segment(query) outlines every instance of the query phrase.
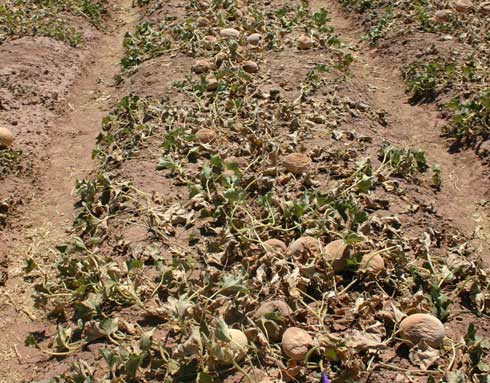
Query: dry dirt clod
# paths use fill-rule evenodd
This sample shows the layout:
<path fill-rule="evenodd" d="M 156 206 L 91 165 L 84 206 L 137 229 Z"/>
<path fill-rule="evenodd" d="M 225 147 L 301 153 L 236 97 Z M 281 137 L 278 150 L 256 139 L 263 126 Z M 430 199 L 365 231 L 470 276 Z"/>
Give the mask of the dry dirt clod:
<path fill-rule="evenodd" d="M 265 302 L 256 310 L 254 317 L 261 328 L 273 342 L 279 341 L 285 329 L 284 324 L 288 317 L 292 315 L 293 311 L 287 303 L 281 300 L 275 300 L 271 301 Z M 280 317 L 277 321 L 267 318 L 277 313 Z"/>
<path fill-rule="evenodd" d="M 301 35 L 297 40 L 297 44 L 299 49 L 306 50 L 313 48 L 314 44 L 314 40 L 310 38 L 310 37 L 306 35 Z"/>
<path fill-rule="evenodd" d="M 4 146 L 5 147 L 9 147 L 13 144 L 14 140 L 14 136 L 13 134 L 8 128 L 0 127 L 0 147 Z"/>
<path fill-rule="evenodd" d="M 214 130 L 206 128 L 200 128 L 195 134 L 198 140 L 202 143 L 208 143 L 212 141 L 216 138 L 216 133 Z"/>
<path fill-rule="evenodd" d="M 243 70 L 248 73 L 254 73 L 258 72 L 258 66 L 256 62 L 252 61 L 245 61 L 242 66 Z"/>
<path fill-rule="evenodd" d="M 384 258 L 380 254 L 374 253 L 368 253 L 370 254 L 365 254 L 362 258 L 359 266 L 359 270 L 363 272 L 369 273 L 375 275 L 382 273 L 385 269 L 385 265 Z"/>
<path fill-rule="evenodd" d="M 192 69 L 192 71 L 197 74 L 200 74 L 205 73 L 209 71 L 211 67 L 211 65 L 208 61 L 202 60 L 198 60 L 193 64 Z"/>
<path fill-rule="evenodd" d="M 306 173 L 309 169 L 311 165 L 311 159 L 306 155 L 302 153 L 293 153 L 286 155 L 283 159 L 283 164 L 286 170 L 294 174 L 299 175 Z"/>
<path fill-rule="evenodd" d="M 441 345 L 445 336 L 445 330 L 444 326 L 440 320 L 434 316 L 429 314 L 419 313 L 418 314 L 414 314 L 407 317 L 400 323 L 400 336 L 411 346 L 416 345 L 420 342 L 424 342 L 429 346 L 435 348 L 439 348 Z"/>
<path fill-rule="evenodd" d="M 320 240 L 316 238 L 309 236 L 304 236 L 299 238 L 290 244 L 288 251 L 289 255 L 301 261 L 306 262 L 311 258 L 316 258 L 320 256 L 322 251 L 321 244 Z"/>
<path fill-rule="evenodd" d="M 255 46 L 259 45 L 260 42 L 262 38 L 262 35 L 258 33 L 253 33 L 247 37 L 247 43 L 250 45 Z"/>
<path fill-rule="evenodd" d="M 350 254 L 349 246 L 343 239 L 339 239 L 334 241 L 330 243 L 325 247 L 323 251 L 325 257 L 330 264 L 334 272 L 337 273 L 344 271 L 347 267 L 347 260 Z"/>
<path fill-rule="evenodd" d="M 225 28 L 220 31 L 220 36 L 225 39 L 238 39 L 240 36 L 240 32 L 237 30 L 233 28 Z"/>
<path fill-rule="evenodd" d="M 289 327 L 284 333 L 282 337 L 282 347 L 283 351 L 286 355 L 292 359 L 299 361 L 304 359 L 309 350 L 313 344 L 313 340 L 311 336 L 304 330 L 296 327 Z"/>

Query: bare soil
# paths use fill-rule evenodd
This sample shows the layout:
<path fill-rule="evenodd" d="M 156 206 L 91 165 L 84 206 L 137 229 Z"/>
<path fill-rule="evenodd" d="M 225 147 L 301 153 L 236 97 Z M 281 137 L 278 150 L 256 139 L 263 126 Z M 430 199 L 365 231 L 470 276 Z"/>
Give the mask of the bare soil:
<path fill-rule="evenodd" d="M 93 35 L 87 47 L 80 50 L 46 38 L 26 37 L 0 45 L 0 121 L 15 132 L 17 145 L 33 160 L 32 175 L 7 178 L 0 186 L 0 200 L 8 198 L 15 202 L 15 210 L 7 226 L 0 233 L 0 255 L 7 257 L 9 278 L 0 292 L 0 310 L 3 319 L 0 329 L 0 382 L 19 382 L 50 378 L 66 371 L 70 361 L 78 358 L 93 361 L 98 347 L 96 343 L 74 357 L 56 359 L 23 344 L 27 334 L 36 334 L 41 343 L 54 334 L 56 329 L 54 322 L 47 319 L 33 305 L 31 284 L 22 277 L 26 259 L 35 259 L 38 264 L 50 264 L 57 258 L 54 248 L 68 238 L 76 208 L 77 199 L 72 192 L 76 182 L 92 174 L 98 165 L 92 158 L 92 151 L 103 119 L 122 96 L 128 94 L 181 97 L 172 89 L 172 81 L 189 73 L 194 60 L 179 54 L 162 56 L 143 63 L 136 73 L 117 87 L 114 79 L 120 72 L 120 60 L 124 53 L 122 41 L 126 32 L 133 30 L 140 16 L 129 0 L 111 0 L 113 18 L 106 33 L 89 30 Z M 440 113 L 431 105 L 411 105 L 396 61 L 389 55 L 369 47 L 360 40 L 363 32 L 354 19 L 348 18 L 335 0 L 312 1 L 314 7 L 327 7 L 331 13 L 333 26 L 354 57 L 352 77 L 338 95 L 368 103 L 371 109 L 385 112 L 386 125 L 366 118 L 348 118 L 341 128 L 343 133 L 353 132 L 371 138 L 375 149 L 384 141 L 402 147 L 418 148 L 425 151 L 430 164 L 438 163 L 442 168 L 443 188 L 437 194 L 427 185 L 407 186 L 406 206 L 392 206 L 386 214 L 402 212 L 409 206 L 420 205 L 422 211 L 431 209 L 435 214 L 401 214 L 401 220 L 408 236 L 418 237 L 429 228 L 468 238 L 479 256 L 490 265 L 490 236 L 489 211 L 484 202 L 490 198 L 489 169 L 481 163 L 473 151 L 451 153 L 445 140 L 440 134 L 440 127 L 443 123 Z M 188 198 L 187 189 L 174 184 L 154 168 L 160 156 L 158 140 L 151 141 L 119 170 L 117 176 L 130 180 L 142 191 L 162 198 L 184 200 Z M 264 63 L 271 69 L 267 76 L 267 87 L 282 87 L 286 98 L 293 100 L 299 95 L 294 85 L 303 79 L 311 65 L 319 60 L 315 53 L 302 53 L 287 55 L 272 52 Z M 128 244 L 147 243 L 150 236 L 142 227 L 127 225 L 114 236 Z M 459 339 L 466 331 L 466 319 L 459 318 L 448 322 L 449 335 Z M 321 131 L 303 145 L 309 149 L 336 144 Z M 183 229 L 175 235 L 175 244 L 188 243 L 190 232 Z M 373 376 L 376 382 L 392 381 L 398 376 L 396 371 L 391 374 Z M 177 3 L 164 11 L 182 15 L 182 7 Z M 490 334 L 488 326 L 483 321 L 476 324 L 484 335 Z M 408 360 L 392 357 L 404 369 L 410 368 Z M 231 377 L 227 381 L 242 381 L 243 377 Z M 127 317 L 137 317 L 140 313 L 130 312 Z"/>
<path fill-rule="evenodd" d="M 386 53 L 386 47 L 370 48 L 366 42 L 360 41 L 365 31 L 355 20 L 350 18 L 336 1 L 317 1 L 314 5 L 325 6 L 332 12 L 332 24 L 346 43 L 353 48 L 355 82 L 368 92 L 365 96 L 378 108 L 388 112 L 389 127 L 373 132 L 379 141 L 385 140 L 400 146 L 424 149 L 431 164 L 441 165 L 444 186 L 439 194 L 424 196 L 433 203 L 441 217 L 456 226 L 469 238 L 474 238 L 474 244 L 479 250 L 480 256 L 490 265 L 490 258 L 488 236 L 490 232 L 488 209 L 484 204 L 490 197 L 490 171 L 472 150 L 452 152 L 449 143 L 442 135 L 442 126 L 446 123 L 436 105 L 430 104 L 411 105 L 410 97 L 405 91 L 405 85 L 401 76 L 400 67 L 404 60 L 397 57 L 407 51 L 412 52 L 420 51 L 434 43 L 430 36 L 422 39 L 411 38 L 411 48 L 402 43 L 390 45 L 390 51 Z"/>
<path fill-rule="evenodd" d="M 7 178 L 0 190 L 0 198 L 14 199 L 18 204 L 6 228 L 1 231 L 0 254 L 8 258 L 8 281 L 2 289 L 0 306 L 3 320 L 0 329 L 0 382 L 15 382 L 36 380 L 62 373 L 69 367 L 69 363 L 57 363 L 50 357 L 24 344 L 27 335 L 36 332 L 41 338 L 57 330 L 33 306 L 31 285 L 21 277 L 27 257 L 34 257 L 40 262 L 52 262 L 55 258 L 53 247 L 65 241 L 74 216 L 76 199 L 72 192 L 76 182 L 91 173 L 95 166 L 92 153 L 102 120 L 120 96 L 115 84 L 115 76 L 119 74 L 119 63 L 123 53 L 122 41 L 126 32 L 132 30 L 137 18 L 137 9 L 133 8 L 130 0 L 111 1 L 112 18 L 104 33 L 87 28 L 85 35 L 90 42 L 82 49 L 72 48 L 63 43 L 43 37 L 25 37 L 0 45 L 0 66 L 5 84 L 0 91 L 1 101 L 0 118 L 16 135 L 16 148 L 22 149 L 34 161 L 32 177 Z M 27 89 L 21 93 L 15 93 L 17 88 Z"/>

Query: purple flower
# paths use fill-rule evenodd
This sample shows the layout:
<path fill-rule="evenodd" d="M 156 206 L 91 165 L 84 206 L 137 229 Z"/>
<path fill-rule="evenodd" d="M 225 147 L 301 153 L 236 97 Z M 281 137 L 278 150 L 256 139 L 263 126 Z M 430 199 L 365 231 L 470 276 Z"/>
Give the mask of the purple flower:
<path fill-rule="evenodd" d="M 331 381 L 328 377 L 326 373 L 327 372 L 322 372 L 321 377 L 321 383 L 331 383 Z"/>

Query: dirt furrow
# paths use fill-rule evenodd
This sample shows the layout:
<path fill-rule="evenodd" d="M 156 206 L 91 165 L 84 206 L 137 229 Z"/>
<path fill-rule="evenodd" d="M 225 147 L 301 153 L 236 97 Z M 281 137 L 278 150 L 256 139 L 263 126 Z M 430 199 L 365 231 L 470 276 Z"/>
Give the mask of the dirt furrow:
<path fill-rule="evenodd" d="M 344 43 L 351 47 L 355 60 L 352 66 L 353 80 L 370 90 L 369 98 L 376 108 L 387 111 L 389 125 L 381 131 L 375 132 L 378 136 L 398 145 L 425 150 L 430 164 L 437 164 L 441 167 L 443 187 L 433 198 L 434 206 L 439 214 L 450 221 L 467 236 L 474 239 L 473 243 L 485 261 L 490 264 L 488 241 L 490 231 L 488 210 L 484 206 L 489 197 L 490 186 L 488 170 L 472 150 L 451 153 L 448 142 L 441 135 L 441 128 L 445 123 L 434 105 L 412 105 L 406 92 L 400 69 L 395 62 L 378 50 L 370 47 L 362 39 L 364 32 L 355 19 L 347 16 L 337 1 L 319 1 L 314 5 L 327 7 L 331 14 L 331 23 Z"/>
<path fill-rule="evenodd" d="M 485 203 L 490 187 L 488 172 L 472 152 L 452 153 L 440 133 L 443 120 L 434 106 L 410 104 L 398 63 L 380 48 L 374 49 L 361 39 L 365 32 L 340 6 L 338 0 L 220 2 L 175 0 L 150 2 L 143 24 L 131 0 L 111 0 L 109 31 L 90 43 L 80 63 L 84 66 L 66 98 L 66 110 L 56 123 L 42 154 L 46 161 L 22 217 L 13 218 L 15 232 L 9 232 L 9 280 L 0 293 L 3 320 L 0 330 L 0 382 L 42 381 L 68 373 L 67 381 L 103 380 L 159 382 L 210 381 L 227 383 L 261 381 L 318 382 L 325 373 L 335 381 L 424 381 L 422 367 L 438 378 L 458 370 L 476 379 L 478 371 L 469 357 L 477 341 L 463 339 L 470 321 L 486 336 L 489 328 L 481 319 L 488 297 L 472 279 L 482 278 L 481 286 L 488 286 L 487 274 L 471 250 L 462 251 L 468 239 L 484 258 L 488 251 Z M 420 313 L 438 325 L 436 358 L 427 367 L 411 357 L 426 347 L 426 339 L 413 340 L 398 331 L 402 317 Z M 79 179 L 93 180 L 93 189 L 76 199 L 72 190 Z M 119 88 L 115 82 L 122 56 L 133 59 Z M 36 310 L 32 293 L 36 287 L 46 299 L 45 311 Z M 103 118 L 108 116 L 97 149 L 100 163 L 91 158 Z M 442 168 L 442 190 L 433 183 L 434 163 Z M 407 158 L 408 172 L 394 158 L 400 152 L 420 155 Z M 289 349 L 291 333 L 300 334 L 301 352 Z M 384 141 L 397 150 L 392 159 L 383 154 Z M 70 242 L 61 258 L 55 246 Z M 122 45 L 125 34 L 130 32 L 127 53 Z M 75 213 L 77 231 L 71 230 Z M 240 335 L 240 344 L 230 334 Z M 336 33 L 345 46 L 337 44 Z"/>
<path fill-rule="evenodd" d="M 43 157 L 48 159 L 37 185 L 32 192 L 32 202 L 23 208 L 13 233 L 9 233 L 8 253 L 9 265 L 9 279 L 6 286 L 1 292 L 2 323 L 0 327 L 0 382 L 16 382 L 41 378 L 61 373 L 60 369 L 69 368 L 65 363 L 53 369 L 50 363 L 46 363 L 49 358 L 33 348 L 27 347 L 23 344 L 28 334 L 34 333 L 41 337 L 53 331 L 53 326 L 43 320 L 34 307 L 32 299 L 32 286 L 22 279 L 22 272 L 26 259 L 34 259 L 41 264 L 54 259 L 52 248 L 62 242 L 73 221 L 75 197 L 71 194 L 77 180 L 83 178 L 93 170 L 95 164 L 91 159 L 96 137 L 100 131 L 101 121 L 118 98 L 114 77 L 119 73 L 119 63 L 124 51 L 122 42 L 126 32 L 131 31 L 137 20 L 137 10 L 133 8 L 131 0 L 113 1 L 111 21 L 106 34 L 86 48 L 89 50 L 88 59 L 83 64 L 82 73 L 72 86 L 66 104 L 68 108 L 55 124 L 48 150 Z"/>

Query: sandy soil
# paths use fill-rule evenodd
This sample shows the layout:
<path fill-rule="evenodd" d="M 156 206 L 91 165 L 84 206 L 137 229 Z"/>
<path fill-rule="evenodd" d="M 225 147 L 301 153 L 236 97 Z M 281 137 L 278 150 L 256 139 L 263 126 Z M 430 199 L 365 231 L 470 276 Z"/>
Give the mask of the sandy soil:
<path fill-rule="evenodd" d="M 123 95 L 133 92 L 142 95 L 168 95 L 179 97 L 171 88 L 172 80 L 189 73 L 194 60 L 182 55 L 162 56 L 143 63 L 135 74 L 117 87 L 114 79 L 120 72 L 120 60 L 124 53 L 122 43 L 125 33 L 133 30 L 140 17 L 137 9 L 131 7 L 131 0 L 111 0 L 113 17 L 106 32 L 87 29 L 91 39 L 85 48 L 77 49 L 44 37 L 25 37 L 0 45 L 0 121 L 15 132 L 17 147 L 23 150 L 33 162 L 30 175 L 11 176 L 1 181 L 0 200 L 12 200 L 11 217 L 0 233 L 0 255 L 7 260 L 8 279 L 0 291 L 0 308 L 3 320 L 0 326 L 0 382 L 17 382 L 48 378 L 68 370 L 68 360 L 52 358 L 24 344 L 25 336 L 35 333 L 42 342 L 56 331 L 55 324 L 34 307 L 31 285 L 22 272 L 26 259 L 36 259 L 39 264 L 48 264 L 56 259 L 55 247 L 68 238 L 76 208 L 76 199 L 72 192 L 76 182 L 92 174 L 99 164 L 92 159 L 92 151 L 103 119 Z M 443 170 L 443 187 L 440 194 L 425 186 L 409 189 L 407 202 L 433 207 L 436 214 L 426 219 L 407 215 L 401 218 L 409 236 L 418 236 L 431 226 L 456 232 L 468 238 L 481 257 L 490 265 L 489 241 L 490 229 L 488 208 L 482 207 L 482 201 L 489 199 L 490 182 L 489 171 L 472 151 L 450 153 L 447 142 L 440 136 L 440 127 L 443 123 L 438 111 L 431 105 L 411 105 L 396 62 L 360 41 L 363 32 L 354 19 L 349 18 L 335 0 L 311 1 L 315 7 L 327 7 L 332 14 L 332 23 L 355 59 L 352 69 L 352 78 L 343 90 L 344 95 L 367 102 L 374 109 L 386 112 L 387 127 L 365 120 L 350 119 L 343 128 L 345 132 L 352 130 L 370 137 L 376 145 L 384 141 L 397 145 L 420 148 L 426 151 L 429 163 L 438 163 Z M 118 173 L 133 181 L 140 190 L 172 198 L 187 198 L 183 188 L 177 187 L 154 169 L 160 155 L 158 142 L 150 142 L 148 147 L 121 168 Z M 275 84 L 285 78 L 292 84 L 305 76 L 309 62 L 316 60 L 315 54 L 286 57 L 273 53 L 266 61 L 272 68 L 285 70 L 269 82 Z M 118 233 L 129 242 L 146 241 L 148 233 L 127 228 Z M 466 330 L 466 323 L 452 322 L 450 331 L 459 336 Z M 96 346 L 76 356 L 91 360 Z M 328 142 L 319 136 L 307 144 L 312 146 Z M 176 2 L 170 11 L 182 14 L 181 4 Z M 188 239 L 188 233 L 180 233 L 176 241 L 183 242 Z M 296 91 L 286 92 L 285 97 L 296 98 Z M 480 329 L 488 333 L 488 324 L 479 323 Z M 393 211 L 402 210 L 402 206 L 394 206 Z"/>

